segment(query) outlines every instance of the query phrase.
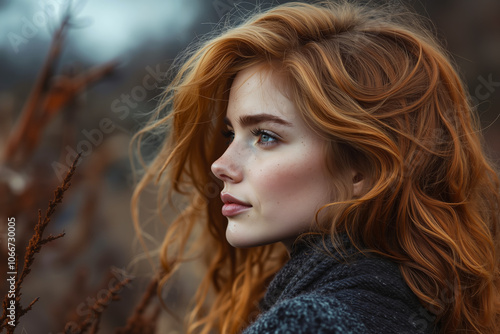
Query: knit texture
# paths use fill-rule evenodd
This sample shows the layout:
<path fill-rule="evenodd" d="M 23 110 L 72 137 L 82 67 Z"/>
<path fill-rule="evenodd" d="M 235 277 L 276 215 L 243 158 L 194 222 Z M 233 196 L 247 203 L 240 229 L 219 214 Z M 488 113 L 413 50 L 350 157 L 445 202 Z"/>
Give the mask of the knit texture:
<path fill-rule="evenodd" d="M 327 242 L 327 247 L 332 254 L 327 254 L 323 247 L 323 242 L 317 238 L 314 244 L 302 243 L 292 250 L 291 258 L 278 273 L 270 284 L 265 296 L 260 303 L 261 315 L 245 330 L 243 334 L 286 333 L 354 333 L 358 334 L 371 333 L 398 334 L 433 333 L 433 317 L 422 307 L 417 298 L 404 281 L 396 264 L 380 257 L 359 254 L 346 238 L 344 238 L 344 260 L 335 250 L 331 243 Z"/>

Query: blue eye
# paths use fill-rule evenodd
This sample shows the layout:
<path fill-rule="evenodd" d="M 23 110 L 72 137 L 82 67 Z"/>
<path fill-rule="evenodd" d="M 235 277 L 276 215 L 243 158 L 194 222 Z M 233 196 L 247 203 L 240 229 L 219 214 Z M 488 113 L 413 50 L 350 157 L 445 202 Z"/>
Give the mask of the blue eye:
<path fill-rule="evenodd" d="M 262 133 L 260 137 L 260 142 L 265 143 L 271 142 L 275 140 L 275 139 L 267 134 L 263 133 Z"/>
<path fill-rule="evenodd" d="M 279 142 L 278 136 L 277 136 L 273 134 L 268 131 L 260 129 L 254 129 L 253 131 L 252 129 L 252 134 L 257 137 L 258 137 L 258 144 L 263 145 L 263 146 L 277 144 L 275 143 Z"/>
<path fill-rule="evenodd" d="M 250 132 L 254 135 L 254 136 L 258 138 L 257 144 L 262 146 L 266 146 L 275 144 L 279 142 L 279 137 L 276 135 L 266 130 L 259 129 L 255 129 Z M 227 145 L 229 145 L 233 142 L 235 135 L 234 131 L 229 129 L 227 130 L 222 130 L 221 132 L 223 136 L 227 139 Z"/>

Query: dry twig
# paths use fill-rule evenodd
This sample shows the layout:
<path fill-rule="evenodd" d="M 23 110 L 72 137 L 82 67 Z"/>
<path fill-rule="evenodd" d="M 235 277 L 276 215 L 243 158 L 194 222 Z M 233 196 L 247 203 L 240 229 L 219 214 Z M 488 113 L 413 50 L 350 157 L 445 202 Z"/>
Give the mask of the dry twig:
<path fill-rule="evenodd" d="M 108 291 L 105 297 L 100 298 L 95 301 L 90 307 L 90 311 L 86 318 L 83 319 L 76 327 L 68 326 L 64 329 L 65 333 L 70 334 L 81 334 L 86 333 L 89 329 L 91 334 L 97 333 L 99 326 L 102 314 L 107 307 L 111 301 L 115 301 L 120 299 L 119 293 L 123 287 L 130 283 L 131 279 L 129 278 L 124 278 L 123 280 L 119 281 L 112 286 Z"/>
<path fill-rule="evenodd" d="M 48 123 L 50 119 L 69 103 L 81 92 L 92 83 L 111 73 L 116 66 L 116 62 L 112 61 L 104 65 L 95 67 L 74 77 L 63 76 L 55 77 L 55 70 L 62 48 L 67 29 L 70 24 L 71 15 L 68 12 L 63 19 L 61 25 L 55 33 L 53 39 L 47 58 L 20 116 L 18 121 L 7 141 L 3 159 L 5 161 L 16 162 L 22 161 L 27 158 L 37 145 L 42 131 Z"/>
<path fill-rule="evenodd" d="M 41 210 L 38 211 L 38 220 L 34 229 L 34 233 L 28 244 L 24 258 L 24 265 L 20 275 L 17 279 L 15 285 L 15 315 L 14 326 L 8 325 L 7 308 L 10 299 L 8 294 L 5 295 L 3 303 L 3 313 L 0 322 L 0 329 L 7 328 L 7 333 L 13 333 L 16 325 L 19 323 L 19 319 L 29 311 L 38 300 L 38 298 L 35 299 L 24 309 L 21 304 L 21 290 L 23 281 L 31 271 L 31 267 L 35 259 L 35 254 L 40 252 L 42 246 L 47 243 L 63 237 L 65 234 L 64 232 L 54 236 L 52 234 L 43 239 L 43 233 L 50 221 L 58 204 L 62 202 L 64 194 L 71 184 L 71 180 L 73 176 L 79 159 L 82 154 L 78 154 L 60 186 L 58 186 L 54 193 L 54 199 L 50 201 L 43 220 Z M 16 273 L 18 266 L 16 260 Z"/>
<path fill-rule="evenodd" d="M 160 274 L 152 279 L 147 288 L 140 301 L 135 308 L 132 314 L 128 319 L 125 327 L 116 330 L 114 334 L 154 334 L 156 329 L 157 319 L 161 310 L 158 304 L 155 309 L 149 317 L 145 316 L 145 312 L 157 292 Z"/>

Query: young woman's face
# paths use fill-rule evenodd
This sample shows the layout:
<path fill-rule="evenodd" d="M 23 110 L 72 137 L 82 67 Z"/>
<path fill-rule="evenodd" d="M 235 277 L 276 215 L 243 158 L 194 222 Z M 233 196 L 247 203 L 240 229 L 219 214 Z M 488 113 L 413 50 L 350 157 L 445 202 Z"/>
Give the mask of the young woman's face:
<path fill-rule="evenodd" d="M 311 228 L 317 210 L 332 200 L 331 185 L 332 181 L 326 167 L 325 146 L 326 142 L 310 129 L 301 118 L 294 104 L 282 94 L 277 85 L 280 78 L 261 65 L 256 65 L 238 73 L 231 87 L 226 117 L 228 139 L 230 143 L 224 154 L 212 164 L 212 172 L 225 183 L 221 195 L 224 205 L 221 213 L 229 219 L 226 234 L 227 242 L 236 247 L 252 247 L 282 241 L 288 248 L 297 236 Z"/>

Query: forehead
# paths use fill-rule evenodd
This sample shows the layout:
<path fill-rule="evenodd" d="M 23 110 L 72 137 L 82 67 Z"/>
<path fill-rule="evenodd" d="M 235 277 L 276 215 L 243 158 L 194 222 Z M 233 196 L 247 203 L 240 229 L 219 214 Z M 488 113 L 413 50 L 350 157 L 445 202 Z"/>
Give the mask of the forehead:
<path fill-rule="evenodd" d="M 271 68 L 262 64 L 258 64 L 241 71 L 236 76 L 231 87 L 227 112 L 227 118 L 237 117 L 243 115 L 252 115 L 264 112 L 270 114 L 283 117 L 290 121 L 296 120 L 299 115 L 295 106 L 287 96 L 283 83 L 284 78 Z"/>

